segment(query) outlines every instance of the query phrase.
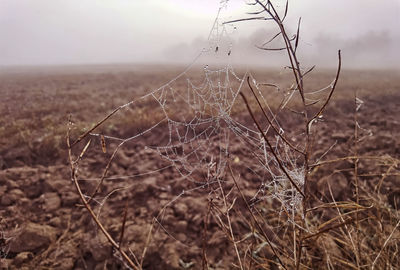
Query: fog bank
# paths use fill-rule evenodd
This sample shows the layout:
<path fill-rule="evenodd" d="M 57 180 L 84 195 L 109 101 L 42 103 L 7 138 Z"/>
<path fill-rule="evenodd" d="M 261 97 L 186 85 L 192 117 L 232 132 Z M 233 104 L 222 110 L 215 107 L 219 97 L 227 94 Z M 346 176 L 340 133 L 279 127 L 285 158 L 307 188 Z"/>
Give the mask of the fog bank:
<path fill-rule="evenodd" d="M 190 63 L 200 51 L 215 45 L 207 40 L 220 5 L 221 0 L 173 0 L 167 1 L 157 0 L 139 1 L 117 0 L 112 1 L 102 0 L 1 0 L 0 5 L 0 65 L 55 65 L 78 64 L 117 63 Z M 344 65 L 357 68 L 400 68 L 400 55 L 397 50 L 400 46 L 400 0 L 342 0 L 332 1 L 304 0 L 302 1 L 289 1 L 289 13 L 286 23 L 290 33 L 295 33 L 298 18 L 302 17 L 299 54 L 305 65 L 336 66 L 337 50 L 342 49 Z M 280 53 L 263 51 L 256 48 L 276 33 L 276 28 L 270 20 L 261 22 L 243 22 L 235 24 L 236 30 L 228 33 L 231 50 L 228 61 L 245 65 L 253 65 L 279 66 L 286 63 L 286 57 Z M 253 11 L 243 0 L 230 0 L 221 13 L 221 20 L 229 20 L 248 17 L 246 12 Z M 211 53 L 200 61 L 206 62 L 214 60 Z M 274 1 L 278 8 L 284 9 L 284 1 Z M 270 46 L 280 46 L 278 40 Z"/>

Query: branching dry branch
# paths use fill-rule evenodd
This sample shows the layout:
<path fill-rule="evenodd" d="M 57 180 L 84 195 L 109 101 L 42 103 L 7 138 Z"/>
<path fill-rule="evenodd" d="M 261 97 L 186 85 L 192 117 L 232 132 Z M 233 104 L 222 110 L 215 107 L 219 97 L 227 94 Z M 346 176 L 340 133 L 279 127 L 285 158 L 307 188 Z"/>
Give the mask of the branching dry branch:
<path fill-rule="evenodd" d="M 77 178 L 76 171 L 76 164 L 77 163 L 73 162 L 72 151 L 70 140 L 71 121 L 68 126 L 67 137 L 67 141 L 68 153 L 72 174 L 72 180 L 74 184 L 81 201 L 91 216 L 93 220 L 97 225 L 100 230 L 104 235 L 110 244 L 120 253 L 122 257 L 129 265 L 131 267 L 136 270 L 142 269 L 134 263 L 130 258 L 122 249 L 121 244 L 123 239 L 121 238 L 119 244 L 116 242 L 101 222 L 89 204 L 89 203 L 85 198 L 85 196 L 82 191 Z M 83 150 L 80 156 L 83 156 L 84 152 Z M 123 236 L 123 231 L 120 235 Z M 85 147 L 84 150 L 88 148 Z M 124 228 L 123 226 L 122 232 Z"/>

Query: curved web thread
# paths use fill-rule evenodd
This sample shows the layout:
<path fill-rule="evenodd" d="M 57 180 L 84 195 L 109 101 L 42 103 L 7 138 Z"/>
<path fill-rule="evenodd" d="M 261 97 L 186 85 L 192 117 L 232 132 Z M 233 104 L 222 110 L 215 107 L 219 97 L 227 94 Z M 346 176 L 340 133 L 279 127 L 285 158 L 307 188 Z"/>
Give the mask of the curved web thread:
<path fill-rule="evenodd" d="M 244 87 L 248 73 L 241 76 L 235 72 L 230 60 L 233 48 L 230 34 L 237 28 L 232 25 L 223 24 L 222 13 L 226 6 L 228 1 L 222 1 L 218 14 L 209 35 L 207 47 L 202 50 L 187 69 L 162 86 L 146 94 L 119 107 L 119 111 L 122 115 L 130 110 L 136 111 L 142 103 L 153 108 L 155 114 L 159 115 L 157 122 L 141 131 L 125 137 L 95 133 L 89 135 L 97 137 L 103 136 L 108 142 L 113 142 L 117 144 L 111 159 L 129 142 L 137 142 L 153 133 L 157 133 L 161 130 L 163 134 L 159 139 L 145 145 L 145 149 L 157 154 L 170 164 L 162 168 L 174 168 L 182 178 L 203 186 L 223 177 L 231 153 L 230 149 L 233 143 L 239 142 L 254 158 L 254 164 L 242 164 L 249 168 L 261 182 L 259 192 L 254 195 L 254 202 L 269 196 L 278 199 L 288 212 L 295 210 L 301 201 L 301 197 L 284 174 L 279 168 L 277 160 L 272 155 L 260 133 L 256 130 L 252 124 L 241 123 L 232 117 L 232 110 L 237 99 L 239 93 Z M 274 141 L 274 149 L 283 162 L 292 178 L 296 180 L 299 186 L 303 185 L 304 174 L 296 163 L 296 157 L 288 147 L 277 135 Z M 255 79 L 252 76 L 256 89 L 262 98 L 272 121 L 283 134 L 283 130 L 268 105 L 267 101 L 262 94 Z M 199 71 L 203 77 L 191 75 L 197 64 L 212 60 Z M 136 175 L 143 175 L 160 172 L 161 168 L 153 168 L 153 171 L 141 172 Z M 105 179 L 127 178 L 129 176 L 119 176 L 105 174 Z M 284 107 L 293 95 L 294 91 L 285 96 Z M 271 128 L 267 125 L 265 133 Z"/>
<path fill-rule="evenodd" d="M 162 109 L 167 120 L 168 126 L 168 141 L 166 145 L 158 146 L 149 146 L 174 165 L 180 174 L 196 182 L 203 182 L 198 179 L 192 178 L 193 172 L 202 168 L 208 171 L 209 167 L 216 166 L 217 170 L 217 175 L 223 171 L 225 161 L 228 156 L 229 136 L 226 123 L 229 121 L 232 107 L 239 91 L 242 85 L 243 79 L 239 79 L 235 74 L 235 79 L 242 83 L 238 88 L 232 87 L 230 80 L 231 75 L 234 74 L 232 67 L 228 66 L 217 70 L 211 70 L 207 65 L 204 69 L 204 80 L 198 85 L 196 85 L 188 79 L 186 93 L 175 92 L 168 84 L 158 93 L 153 93 L 154 98 Z M 174 120 L 170 113 L 176 105 L 177 99 L 182 99 L 188 110 L 186 113 L 188 119 L 184 120 Z"/>

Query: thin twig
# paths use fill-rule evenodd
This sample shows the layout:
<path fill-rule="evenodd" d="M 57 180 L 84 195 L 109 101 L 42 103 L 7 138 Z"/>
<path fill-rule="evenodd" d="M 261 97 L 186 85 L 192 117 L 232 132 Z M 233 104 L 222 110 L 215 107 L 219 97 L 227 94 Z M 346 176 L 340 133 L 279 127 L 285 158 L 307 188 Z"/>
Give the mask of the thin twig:
<path fill-rule="evenodd" d="M 228 227 L 232 241 L 238 260 L 240 268 L 242 270 L 244 269 L 242 263 L 238 248 L 236 242 L 233 231 L 231 222 L 230 213 L 229 213 L 231 208 L 232 208 L 235 201 L 235 200 L 233 201 L 232 206 L 228 208 L 228 205 L 226 200 L 226 196 L 220 181 L 218 181 L 220 191 L 221 191 L 222 196 L 224 204 L 226 210 L 226 214 L 225 215 L 227 219 L 228 223 Z"/>
<path fill-rule="evenodd" d="M 267 242 L 269 246 L 272 250 L 274 254 L 278 260 L 280 264 L 283 268 L 287 270 L 286 266 L 283 263 L 280 257 L 272 244 L 272 243 L 254 215 L 242 191 L 237 182 L 230 164 L 228 162 L 228 166 L 230 170 L 230 173 L 233 179 L 234 183 L 240 194 L 242 199 L 245 203 L 247 209 L 256 225 L 257 225 L 258 230 L 261 232 Z"/>
<path fill-rule="evenodd" d="M 310 167 L 312 168 L 320 166 L 338 162 L 348 160 L 362 159 L 371 160 L 388 160 L 388 158 L 387 157 L 375 156 L 349 156 L 347 157 L 339 158 L 331 160 L 318 162 L 319 163 L 311 164 Z"/>
<path fill-rule="evenodd" d="M 124 141 L 120 143 L 113 152 L 104 170 L 99 182 L 94 190 L 88 200 L 88 202 L 89 204 L 99 190 L 105 179 L 112 162 L 114 159 L 118 151 L 125 141 Z"/>
<path fill-rule="evenodd" d="M 339 79 L 341 68 L 341 61 L 342 63 L 341 54 L 341 50 L 339 50 L 338 53 L 338 66 L 336 76 L 330 92 L 325 102 L 318 112 L 309 120 L 308 125 L 315 119 L 317 119 L 324 111 L 329 103 L 336 88 L 337 83 Z"/>
<path fill-rule="evenodd" d="M 301 16 L 298 21 L 298 23 L 296 35 L 295 40 L 296 40 L 295 43 L 295 47 L 294 52 L 296 53 L 298 47 L 299 41 L 300 32 Z"/>
<path fill-rule="evenodd" d="M 101 120 L 95 124 L 94 123 L 93 127 L 88 130 L 76 139 L 71 145 L 71 147 L 78 143 L 91 133 L 94 130 L 102 124 L 116 113 L 120 110 L 126 106 L 126 103 L 125 105 L 119 106 L 119 107 L 115 109 L 105 117 Z"/>
<path fill-rule="evenodd" d="M 354 102 L 355 102 L 354 113 L 354 154 L 357 158 L 358 154 L 358 143 L 359 139 L 358 132 L 358 118 L 357 109 L 358 111 L 357 104 L 357 93 L 356 91 Z M 356 223 L 355 221 L 356 229 L 356 236 L 357 250 L 358 256 L 356 256 L 356 260 L 357 266 L 360 270 L 361 258 L 361 248 L 360 233 L 359 216 L 357 212 L 356 214 Z M 359 184 L 358 169 L 358 165 L 359 159 L 355 159 L 354 162 L 354 181 L 355 191 L 356 203 L 359 204 L 360 197 L 359 194 Z"/>
<path fill-rule="evenodd" d="M 125 205 L 124 213 L 123 218 L 121 229 L 121 231 L 119 241 L 119 249 L 121 249 L 122 245 L 122 243 L 124 235 L 126 222 L 127 216 L 128 204 L 128 200 Z"/>
<path fill-rule="evenodd" d="M 96 215 L 86 199 L 85 200 L 85 195 L 83 193 L 76 177 L 76 174 L 72 174 L 73 178 L 72 179 L 79 196 L 83 204 L 91 216 L 93 220 L 97 225 L 100 230 L 105 236 L 110 244 L 120 253 L 125 262 L 129 264 L 132 268 L 136 270 L 142 269 L 138 267 L 120 247 L 120 246 L 113 238 L 105 228 L 101 222 Z M 72 161 L 72 155 L 70 139 L 70 125 L 69 125 L 67 133 L 67 142 L 70 165 L 72 169 L 72 171 L 75 171 L 74 164 Z"/>
<path fill-rule="evenodd" d="M 293 185 L 298 192 L 304 197 L 305 197 L 304 193 L 303 192 L 294 181 L 287 171 L 283 165 L 281 160 L 280 160 L 268 139 L 265 134 L 261 128 L 252 111 L 250 107 L 246 98 L 242 92 L 240 92 L 240 94 L 244 101 L 248 111 L 253 121 L 257 127 L 264 139 L 268 145 L 280 168 L 284 173 L 288 179 Z"/>
<path fill-rule="evenodd" d="M 207 246 L 207 236 L 209 217 L 211 209 L 211 200 L 209 200 L 208 203 L 208 208 L 206 216 L 204 217 L 204 221 L 202 245 L 202 269 L 205 270 L 209 268 L 207 257 L 207 250 L 206 252 Z"/>
<path fill-rule="evenodd" d="M 146 253 L 150 244 L 153 229 L 157 219 L 153 218 L 153 222 L 151 223 L 149 231 L 147 235 L 145 246 L 143 250 L 140 262 L 140 267 L 143 267 L 143 264 Z"/>
<path fill-rule="evenodd" d="M 400 220 L 399 220 L 394 228 L 391 233 L 385 241 L 383 245 L 378 254 L 374 260 L 371 267 L 372 270 L 375 268 L 375 264 L 376 264 L 378 260 L 381 255 L 382 251 L 383 251 L 390 240 L 394 234 L 394 233 L 400 225 Z"/>
<path fill-rule="evenodd" d="M 305 155 L 306 154 L 302 151 L 298 149 L 287 140 L 277 129 L 267 115 L 256 94 L 251 85 L 250 80 L 250 76 L 247 77 L 247 82 L 250 89 L 257 102 L 258 105 L 269 124 L 273 129 L 278 136 L 291 148 L 297 152 L 303 155 Z"/>
<path fill-rule="evenodd" d="M 324 229 L 317 232 L 303 237 L 303 241 L 304 240 L 321 235 L 321 234 L 326 233 L 334 229 L 336 229 L 348 224 L 355 222 L 355 220 L 354 218 L 350 218 L 342 222 Z"/>
<path fill-rule="evenodd" d="M 240 22 L 244 21 L 259 20 L 273 20 L 273 18 L 269 18 L 262 16 L 260 17 L 255 17 L 240 19 L 232 20 L 224 22 L 222 23 L 225 24 Z"/>

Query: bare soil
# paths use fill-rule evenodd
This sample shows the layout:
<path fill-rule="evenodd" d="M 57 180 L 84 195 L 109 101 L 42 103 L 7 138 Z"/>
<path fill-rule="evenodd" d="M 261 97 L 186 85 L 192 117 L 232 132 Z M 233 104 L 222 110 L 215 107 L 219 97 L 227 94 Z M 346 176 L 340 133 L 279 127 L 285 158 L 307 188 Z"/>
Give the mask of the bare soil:
<path fill-rule="evenodd" d="M 0 269 L 124 269 L 124 265 L 82 205 L 70 177 L 71 173 L 67 161 L 65 138 L 68 115 L 72 114 L 78 129 L 86 127 L 97 121 L 113 108 L 160 85 L 174 74 L 174 70 L 164 73 L 163 68 L 127 70 L 107 67 L 104 71 L 91 72 L 82 70 L 56 71 L 25 71 L 21 73 L 5 73 L 0 75 L 0 108 L 1 112 L 0 144 Z M 218 220 L 210 211 L 215 195 L 208 188 L 191 190 L 197 185 L 184 180 L 165 159 L 145 147 L 156 140 L 165 141 L 168 135 L 161 127 L 153 130 L 151 134 L 121 150 L 110 168 L 109 175 L 134 176 L 124 179 L 109 180 L 102 188 L 101 194 L 110 194 L 101 209 L 100 217 L 106 228 L 118 240 L 125 208 L 128 216 L 122 246 L 131 250 L 141 261 L 143 249 L 147 247 L 142 269 L 201 269 L 205 252 L 210 269 L 236 269 L 237 260 L 233 246 Z M 400 73 L 393 71 L 344 71 L 337 91 L 322 120 L 315 129 L 314 161 L 335 143 L 323 160 L 327 160 L 354 155 L 354 93 L 364 102 L 357 114 L 357 120 L 360 124 L 358 150 L 360 156 L 387 156 L 400 160 Z M 382 178 L 389 168 L 381 163 L 360 160 L 358 173 L 365 195 L 361 205 L 375 204 L 366 200 L 369 188 L 373 189 L 381 181 L 379 201 L 399 217 L 400 191 L 399 165 L 392 168 L 387 177 Z M 352 186 L 354 162 L 349 159 L 315 170 L 311 178 L 315 204 L 330 196 L 328 182 L 336 201 L 345 201 L 354 198 Z M 244 167 L 250 168 L 254 161 L 243 143 L 233 138 L 231 156 L 234 172 L 240 176 L 239 183 L 247 200 L 251 200 L 260 189 L 261 182 L 252 171 L 237 171 Z M 243 201 L 236 190 L 231 193 L 238 198 L 232 213 L 233 229 L 237 239 L 243 239 L 251 230 Z M 95 178 L 101 175 L 105 159 L 111 155 L 110 150 L 104 156 L 104 160 L 97 159 L 102 148 L 98 147 L 96 154 L 88 154 L 84 163 L 90 169 L 85 178 Z M 289 130 L 295 130 L 303 123 L 284 111 L 281 121 L 285 122 Z M 270 216 L 275 202 L 264 201 L 254 205 Z M 322 72 L 310 84 L 316 86 L 333 78 Z M 95 188 L 97 181 L 82 181 L 82 186 L 87 193 Z M 242 123 L 252 123 L 244 110 L 234 117 Z M 225 173 L 226 193 L 234 187 L 231 174 Z M 268 79 L 268 74 L 277 81 L 284 80 L 271 71 L 257 71 Z M 307 263 L 321 270 L 318 255 L 315 251 L 315 259 Z M 345 257 L 349 255 L 338 249 L 337 257 Z M 346 269 L 346 265 L 336 262 L 337 269 Z M 391 241 L 400 241 L 398 231 Z M 381 247 L 385 239 L 378 239 L 376 245 Z M 245 240 L 241 245 L 243 255 L 247 244 Z M 274 262 L 265 267 L 276 270 Z M 154 218 L 163 213 L 153 227 Z M 274 258 L 267 250 L 263 256 Z M 283 239 L 273 239 L 278 246 Z M 309 249 L 311 253 L 316 242 L 312 242 Z M 329 219 L 320 215 L 321 221 Z M 390 231 L 390 227 L 380 229 Z M 152 238 L 148 244 L 148 234 Z"/>

